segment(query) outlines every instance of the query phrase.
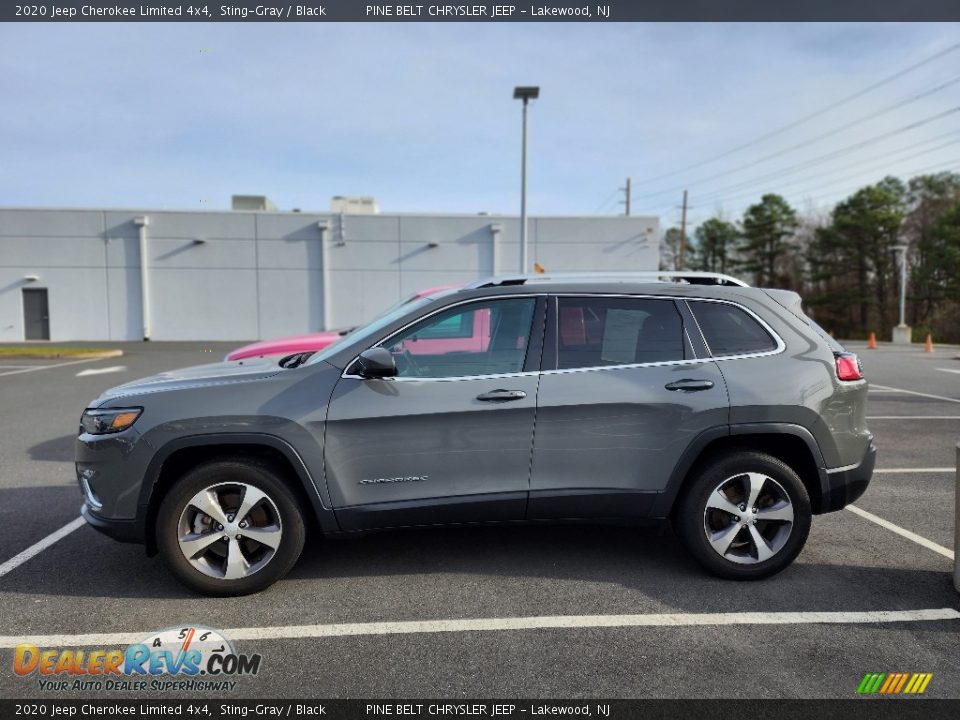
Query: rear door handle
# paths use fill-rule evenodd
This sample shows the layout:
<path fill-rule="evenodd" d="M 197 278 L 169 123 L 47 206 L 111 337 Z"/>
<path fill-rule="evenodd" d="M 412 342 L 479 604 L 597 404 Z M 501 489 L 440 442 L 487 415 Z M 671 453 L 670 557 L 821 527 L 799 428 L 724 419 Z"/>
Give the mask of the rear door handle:
<path fill-rule="evenodd" d="M 714 387 L 713 381 L 702 379 L 682 379 L 668 384 L 664 387 L 670 391 L 692 392 L 701 391 L 710 389 Z"/>
<path fill-rule="evenodd" d="M 476 399 L 482 401 L 502 402 L 522 399 L 526 397 L 526 392 L 519 390 L 510 390 L 498 389 L 478 395 Z"/>

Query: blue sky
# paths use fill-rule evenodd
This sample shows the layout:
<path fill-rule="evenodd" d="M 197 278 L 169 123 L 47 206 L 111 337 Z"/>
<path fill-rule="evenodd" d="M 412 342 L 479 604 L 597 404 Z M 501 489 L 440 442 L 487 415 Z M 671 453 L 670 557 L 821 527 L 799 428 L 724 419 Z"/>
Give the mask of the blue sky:
<path fill-rule="evenodd" d="M 960 52 L 955 52 L 828 114 L 700 168 L 677 171 L 764 135 L 960 41 L 960 26 L 953 24 L 377 24 L 92 24 L 0 25 L 0 206 L 226 208 L 233 193 L 268 194 L 281 209 L 326 210 L 332 194 L 374 195 L 385 212 L 519 212 L 520 103 L 510 98 L 515 84 L 540 84 L 543 95 L 530 108 L 529 208 L 532 214 L 621 213 L 614 193 L 630 175 L 635 187 L 634 213 L 656 212 L 667 225 L 676 218 L 682 187 L 689 187 L 694 222 L 718 210 L 734 218 L 764 190 L 782 191 L 800 209 L 820 207 L 887 173 L 906 174 L 933 166 L 960 170 L 960 138 L 959 113 L 803 171 L 790 167 L 960 105 L 960 82 L 885 114 L 877 111 L 960 76 Z M 762 158 L 856 121 L 855 126 L 768 161 Z M 781 173 L 769 181 L 749 181 Z"/>

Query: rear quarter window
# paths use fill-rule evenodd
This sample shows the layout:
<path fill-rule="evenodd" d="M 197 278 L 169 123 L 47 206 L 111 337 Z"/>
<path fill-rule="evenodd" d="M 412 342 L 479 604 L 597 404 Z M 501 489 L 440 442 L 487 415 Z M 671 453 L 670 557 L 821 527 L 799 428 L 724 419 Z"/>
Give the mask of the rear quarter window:
<path fill-rule="evenodd" d="M 771 351 L 777 349 L 777 342 L 749 313 L 734 305 L 718 302 L 690 301 L 689 306 L 695 317 L 706 342 L 713 356 L 722 356 L 748 354 Z"/>

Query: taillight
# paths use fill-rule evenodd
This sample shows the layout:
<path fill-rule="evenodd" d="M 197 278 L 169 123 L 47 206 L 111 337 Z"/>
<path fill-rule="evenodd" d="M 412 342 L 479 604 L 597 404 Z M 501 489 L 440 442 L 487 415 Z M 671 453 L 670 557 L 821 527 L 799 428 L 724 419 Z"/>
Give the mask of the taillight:
<path fill-rule="evenodd" d="M 857 355 L 852 353 L 835 353 L 836 371 L 838 379 L 842 381 L 855 381 L 863 379 L 864 377 L 859 359 Z"/>

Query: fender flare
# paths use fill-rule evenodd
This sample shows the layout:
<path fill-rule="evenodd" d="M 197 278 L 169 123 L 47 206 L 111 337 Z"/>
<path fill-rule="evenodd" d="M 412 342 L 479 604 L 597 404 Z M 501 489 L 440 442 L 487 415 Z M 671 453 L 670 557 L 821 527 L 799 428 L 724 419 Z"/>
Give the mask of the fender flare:
<path fill-rule="evenodd" d="M 676 464 L 665 489 L 657 500 L 652 510 L 652 515 L 656 517 L 669 517 L 678 494 L 688 474 L 707 446 L 714 441 L 723 437 L 754 435 L 788 435 L 802 439 L 811 454 L 817 469 L 822 498 L 829 496 L 829 482 L 822 453 L 812 433 L 805 427 L 791 423 L 772 422 L 770 423 L 742 423 L 708 429 L 702 432 L 691 441 Z"/>
<path fill-rule="evenodd" d="M 240 433 L 224 432 L 184 436 L 171 440 L 157 450 L 147 467 L 138 499 L 138 520 L 144 528 L 146 542 L 149 550 L 153 545 L 152 534 L 146 524 L 148 520 L 148 511 L 154 498 L 154 491 L 164 464 L 171 455 L 185 448 L 218 445 L 257 446 L 265 446 L 278 451 L 287 459 L 293 469 L 310 504 L 320 529 L 324 532 L 337 532 L 339 528 L 332 509 L 325 506 L 321 497 L 322 488 L 318 487 L 301 457 L 294 447 L 285 440 L 276 436 L 263 433 Z"/>

